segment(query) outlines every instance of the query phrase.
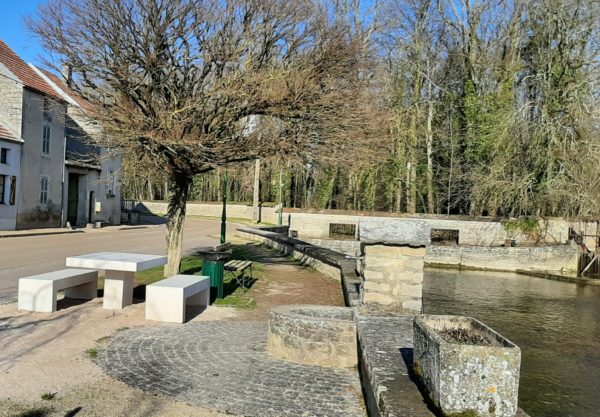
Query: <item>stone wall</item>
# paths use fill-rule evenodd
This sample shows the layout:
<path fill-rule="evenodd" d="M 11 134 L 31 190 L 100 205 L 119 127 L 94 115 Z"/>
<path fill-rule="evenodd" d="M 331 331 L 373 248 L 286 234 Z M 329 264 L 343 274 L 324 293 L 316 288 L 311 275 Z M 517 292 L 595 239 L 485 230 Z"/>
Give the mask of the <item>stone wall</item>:
<path fill-rule="evenodd" d="M 23 85 L 7 68 L 0 64 L 0 120 L 21 139 L 23 98 Z"/>
<path fill-rule="evenodd" d="M 305 241 L 314 245 L 330 249 L 339 252 L 352 256 L 356 256 L 360 255 L 361 251 L 361 245 L 359 241 L 355 240 L 346 240 L 324 239 L 305 239 Z"/>
<path fill-rule="evenodd" d="M 222 207 L 222 203 L 200 202 L 188 202 L 186 206 L 186 214 L 192 216 L 221 217 Z M 163 201 L 142 201 L 137 204 L 135 209 L 139 211 L 160 215 L 167 214 L 168 203 Z M 227 217 L 251 220 L 253 219 L 253 209 L 251 205 L 235 204 L 227 204 Z M 261 207 L 261 222 L 268 223 L 277 224 L 278 220 L 278 214 L 277 207 Z"/>
<path fill-rule="evenodd" d="M 499 246 L 504 244 L 506 239 L 514 240 L 518 244 L 539 242 L 550 244 L 566 243 L 569 238 L 569 221 L 564 219 L 538 219 L 541 230 L 541 236 L 537 236 L 512 230 L 507 230 L 501 221 L 495 218 L 472 218 L 464 216 L 424 215 L 402 215 L 398 214 L 361 212 L 357 214 L 349 213 L 342 211 L 320 211 L 289 209 L 284 209 L 284 213 L 290 220 L 290 230 L 296 231 L 300 239 L 329 239 L 329 228 L 331 223 L 351 224 L 359 227 L 360 222 L 368 222 L 372 224 L 380 223 L 383 229 L 391 220 L 395 223 L 404 223 L 409 227 L 415 222 L 427 224 L 429 228 L 459 230 L 459 244 L 464 245 L 489 246 Z"/>
<path fill-rule="evenodd" d="M 407 310 L 419 313 L 422 307 L 422 290 L 425 247 L 392 246 L 376 245 L 367 245 L 363 247 L 364 255 L 364 276 L 363 291 L 361 295 L 362 304 L 366 306 L 374 305 L 387 310 Z"/>
<path fill-rule="evenodd" d="M 538 246 L 492 247 L 470 246 L 440 246 L 432 245 L 428 247 L 425 257 L 425 263 L 429 266 L 447 267 L 484 270 L 509 271 L 525 270 L 550 271 L 576 271 L 579 253 L 579 248 L 574 243 L 564 245 Z"/>

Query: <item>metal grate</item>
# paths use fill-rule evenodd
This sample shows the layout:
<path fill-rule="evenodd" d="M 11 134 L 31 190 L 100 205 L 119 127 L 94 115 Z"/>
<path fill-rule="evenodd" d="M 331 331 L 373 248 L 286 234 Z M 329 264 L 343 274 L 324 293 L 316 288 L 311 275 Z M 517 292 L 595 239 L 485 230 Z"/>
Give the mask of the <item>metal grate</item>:
<path fill-rule="evenodd" d="M 356 235 L 356 224 L 346 224 L 330 223 L 329 228 L 329 237 L 339 239 L 354 239 Z"/>
<path fill-rule="evenodd" d="M 437 245 L 459 245 L 459 230 L 449 229 L 431 229 L 431 240 L 432 244 Z"/>

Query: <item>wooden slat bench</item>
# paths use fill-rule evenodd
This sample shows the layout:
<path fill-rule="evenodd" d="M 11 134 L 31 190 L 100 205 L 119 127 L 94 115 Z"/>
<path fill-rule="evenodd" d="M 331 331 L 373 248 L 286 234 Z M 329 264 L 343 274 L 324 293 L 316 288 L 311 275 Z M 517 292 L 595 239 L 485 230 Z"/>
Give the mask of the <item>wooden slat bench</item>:
<path fill-rule="evenodd" d="M 195 305 L 208 307 L 210 300 L 210 280 L 208 276 L 185 275 L 177 275 L 146 286 L 146 296 L 145 315 L 146 319 L 150 320 L 179 323 L 184 323 L 185 319 L 186 305 Z"/>
<path fill-rule="evenodd" d="M 84 299 L 94 299 L 97 295 L 98 271 L 94 270 L 80 269 L 64 269 L 58 271 L 27 277 L 19 279 L 18 290 L 18 309 L 39 312 L 52 312 L 56 311 L 57 299 L 57 292 L 60 290 L 65 290 L 65 298 Z"/>
<path fill-rule="evenodd" d="M 252 274 L 252 261 L 236 260 L 231 260 L 224 265 L 225 271 L 231 274 L 245 292 L 248 288 L 247 284 L 249 279 L 253 279 Z"/>

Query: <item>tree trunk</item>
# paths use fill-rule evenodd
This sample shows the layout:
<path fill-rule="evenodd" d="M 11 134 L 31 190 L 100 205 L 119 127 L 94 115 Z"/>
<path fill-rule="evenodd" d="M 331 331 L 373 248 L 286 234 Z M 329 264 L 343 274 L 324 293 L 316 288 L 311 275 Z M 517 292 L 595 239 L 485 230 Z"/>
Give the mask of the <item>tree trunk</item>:
<path fill-rule="evenodd" d="M 170 178 L 168 199 L 169 201 L 166 226 L 167 232 L 166 237 L 168 262 L 164 269 L 164 276 L 169 277 L 178 274 L 182 255 L 183 233 L 189 186 L 191 178 L 184 174 L 172 174 Z"/>
<path fill-rule="evenodd" d="M 433 184 L 433 179 L 434 175 L 433 170 L 433 134 L 432 130 L 433 112 L 433 102 L 431 96 L 431 82 L 429 82 L 429 99 L 426 129 L 427 163 L 427 197 L 428 213 L 433 214 L 435 210 Z"/>

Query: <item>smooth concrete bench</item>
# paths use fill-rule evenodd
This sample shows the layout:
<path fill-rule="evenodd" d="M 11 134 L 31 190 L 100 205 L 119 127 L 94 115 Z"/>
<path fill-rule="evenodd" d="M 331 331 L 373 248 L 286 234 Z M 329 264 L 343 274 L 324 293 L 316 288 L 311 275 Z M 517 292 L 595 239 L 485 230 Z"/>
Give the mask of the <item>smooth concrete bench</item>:
<path fill-rule="evenodd" d="M 39 312 L 52 312 L 56 311 L 57 305 L 57 292 L 60 290 L 65 290 L 65 298 L 84 299 L 94 299 L 97 295 L 98 275 L 98 271 L 94 270 L 78 269 L 65 269 L 57 271 L 28 277 L 19 279 L 18 290 L 18 309 Z"/>
<path fill-rule="evenodd" d="M 177 275 L 146 286 L 146 296 L 145 317 L 150 320 L 179 323 L 185 322 L 186 305 L 195 305 L 208 307 L 210 300 L 210 280 L 208 276 L 183 275 Z"/>

